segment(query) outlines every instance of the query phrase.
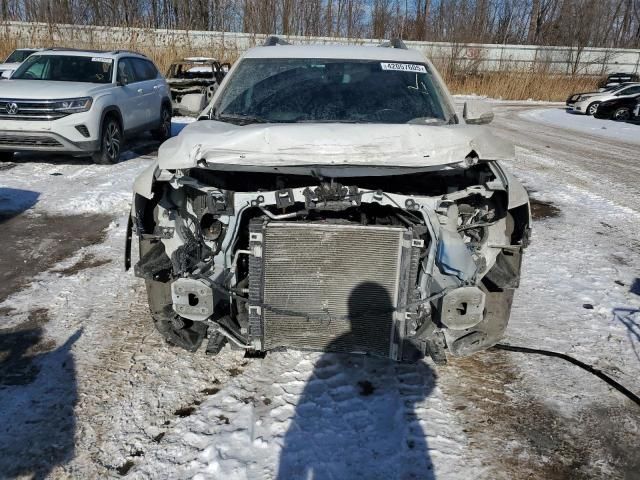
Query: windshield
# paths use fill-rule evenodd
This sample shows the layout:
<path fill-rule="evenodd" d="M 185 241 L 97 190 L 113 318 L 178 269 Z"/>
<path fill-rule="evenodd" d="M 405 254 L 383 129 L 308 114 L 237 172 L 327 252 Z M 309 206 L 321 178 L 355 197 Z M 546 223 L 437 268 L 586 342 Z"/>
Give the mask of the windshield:
<path fill-rule="evenodd" d="M 12 52 L 6 60 L 5 63 L 21 63 L 28 57 L 33 53 L 36 51 L 32 50 L 14 50 L 16 51 Z"/>
<path fill-rule="evenodd" d="M 613 87 L 610 91 L 612 93 L 617 93 L 633 85 L 625 84 L 621 84 L 623 85 L 617 85 Z"/>
<path fill-rule="evenodd" d="M 213 79 L 214 69 L 212 64 L 196 63 L 179 63 L 171 66 L 167 76 L 168 78 L 189 79 Z"/>
<path fill-rule="evenodd" d="M 112 79 L 113 60 L 107 58 L 64 55 L 32 55 L 16 70 L 11 79 L 38 80 L 95 83 L 110 83 Z"/>
<path fill-rule="evenodd" d="M 293 123 L 297 122 L 416 123 L 439 124 L 455 121 L 454 113 L 450 112 L 444 101 L 444 93 L 427 65 L 416 63 L 397 63 L 363 60 L 284 59 L 245 59 L 238 66 L 229 82 L 214 106 L 213 117 L 220 120 L 240 123 L 263 122 L 278 122 Z"/>

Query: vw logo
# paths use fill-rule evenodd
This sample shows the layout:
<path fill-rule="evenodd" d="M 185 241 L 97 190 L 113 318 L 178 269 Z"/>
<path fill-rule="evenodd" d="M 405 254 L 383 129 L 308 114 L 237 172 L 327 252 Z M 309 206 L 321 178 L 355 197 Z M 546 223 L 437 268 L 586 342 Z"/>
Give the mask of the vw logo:
<path fill-rule="evenodd" d="M 18 105 L 15 103 L 10 103 L 6 105 L 6 110 L 8 114 L 14 115 L 18 113 L 19 109 Z"/>

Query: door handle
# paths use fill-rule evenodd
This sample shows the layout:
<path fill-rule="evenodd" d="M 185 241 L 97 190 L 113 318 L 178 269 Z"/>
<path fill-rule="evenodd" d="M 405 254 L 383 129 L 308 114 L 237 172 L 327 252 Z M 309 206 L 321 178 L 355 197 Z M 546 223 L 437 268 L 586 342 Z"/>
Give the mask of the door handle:
<path fill-rule="evenodd" d="M 145 92 L 142 90 L 144 89 L 140 88 L 136 91 L 141 94 Z"/>
<path fill-rule="evenodd" d="M 156 90 L 160 88 L 158 85 L 154 85 L 153 89 Z"/>

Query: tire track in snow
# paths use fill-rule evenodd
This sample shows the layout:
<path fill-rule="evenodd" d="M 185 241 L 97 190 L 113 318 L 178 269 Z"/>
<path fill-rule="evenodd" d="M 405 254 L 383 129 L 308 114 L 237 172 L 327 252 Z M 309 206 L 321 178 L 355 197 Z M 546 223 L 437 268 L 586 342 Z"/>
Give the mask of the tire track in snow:
<path fill-rule="evenodd" d="M 546 125 L 520 116 L 520 113 L 532 107 L 503 107 L 496 103 L 494 107 L 496 116 L 490 127 L 495 134 L 533 152 L 547 160 L 538 163 L 536 157 L 528 159 L 528 165 L 506 163 L 507 168 L 536 169 L 545 170 L 564 182 L 596 193 L 603 197 L 640 212 L 640 196 L 638 196 L 638 178 L 640 178 L 639 146 L 601 137 L 591 136 L 585 133 Z M 571 115 L 567 113 L 567 122 L 570 123 Z M 640 136 L 640 125 L 638 131 Z"/>

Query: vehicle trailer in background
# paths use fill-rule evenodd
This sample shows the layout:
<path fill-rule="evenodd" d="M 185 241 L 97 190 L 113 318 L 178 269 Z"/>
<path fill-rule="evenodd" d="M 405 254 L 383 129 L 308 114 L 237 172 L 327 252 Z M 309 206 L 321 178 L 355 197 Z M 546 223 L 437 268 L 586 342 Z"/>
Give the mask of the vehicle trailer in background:
<path fill-rule="evenodd" d="M 211 100 L 214 94 L 230 67 L 230 63 L 221 63 L 215 59 L 203 57 L 190 57 L 173 63 L 167 73 L 166 78 L 170 88 L 174 115 L 197 116 Z"/>

